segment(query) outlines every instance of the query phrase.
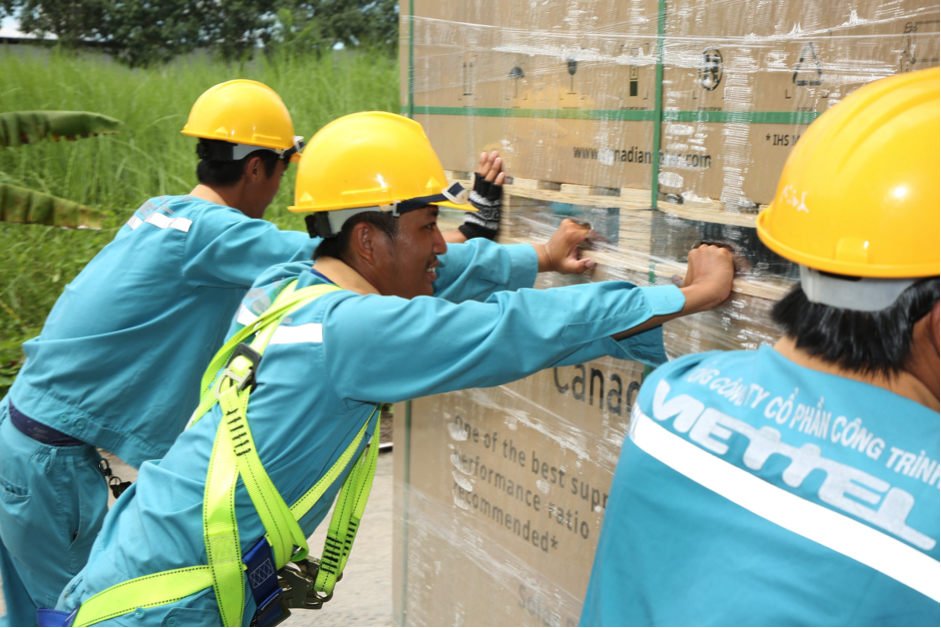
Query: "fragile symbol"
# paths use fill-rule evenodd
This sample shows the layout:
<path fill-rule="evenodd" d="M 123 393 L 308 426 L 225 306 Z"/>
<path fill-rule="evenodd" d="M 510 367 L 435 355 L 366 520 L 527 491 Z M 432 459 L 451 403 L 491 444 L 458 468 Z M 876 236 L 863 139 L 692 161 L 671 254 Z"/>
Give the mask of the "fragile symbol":
<path fill-rule="evenodd" d="M 799 59 L 792 78 L 793 83 L 798 86 L 818 86 L 822 84 L 822 70 L 812 42 L 809 42 L 804 48 Z M 798 75 L 803 71 L 815 72 L 816 79 L 806 78 L 798 79 Z M 801 68 L 806 60 L 809 67 L 811 60 L 813 63 L 813 68 Z"/>
<path fill-rule="evenodd" d="M 702 54 L 702 65 L 700 71 L 700 83 L 702 87 L 709 91 L 715 90 L 721 82 L 723 75 L 723 61 L 721 53 L 718 48 L 708 48 Z"/>

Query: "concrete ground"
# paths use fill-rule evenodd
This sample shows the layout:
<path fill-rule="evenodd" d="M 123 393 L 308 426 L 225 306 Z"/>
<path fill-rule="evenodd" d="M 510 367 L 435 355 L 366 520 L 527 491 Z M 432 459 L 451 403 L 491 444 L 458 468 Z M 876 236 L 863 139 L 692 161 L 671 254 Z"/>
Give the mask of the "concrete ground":
<path fill-rule="evenodd" d="M 392 603 L 392 452 L 380 453 L 372 492 L 342 581 L 338 583 L 332 600 L 320 611 L 306 610 L 295 611 L 283 626 L 394 626 Z M 110 454 L 104 454 L 108 458 L 114 474 L 125 480 L 135 480 L 137 472 Z M 309 540 L 311 554 L 317 556 L 321 553 L 330 515 Z M 5 613 L 5 603 L 0 595 L 0 617 Z"/>

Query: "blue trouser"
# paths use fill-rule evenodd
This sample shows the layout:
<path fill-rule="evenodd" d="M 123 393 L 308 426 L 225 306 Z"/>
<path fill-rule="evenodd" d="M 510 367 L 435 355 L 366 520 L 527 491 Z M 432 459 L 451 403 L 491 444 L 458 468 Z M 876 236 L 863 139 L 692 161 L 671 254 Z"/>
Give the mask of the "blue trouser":
<path fill-rule="evenodd" d="M 0 620 L 0 625 L 35 626 L 36 607 L 54 608 L 62 589 L 85 565 L 93 543 L 100 530 L 108 508 L 107 483 L 98 468 L 100 457 L 95 448 L 89 445 L 71 446 L 45 445 L 19 431 L 10 420 L 8 402 L 5 397 L 0 403 L 0 570 L 7 613 Z"/>

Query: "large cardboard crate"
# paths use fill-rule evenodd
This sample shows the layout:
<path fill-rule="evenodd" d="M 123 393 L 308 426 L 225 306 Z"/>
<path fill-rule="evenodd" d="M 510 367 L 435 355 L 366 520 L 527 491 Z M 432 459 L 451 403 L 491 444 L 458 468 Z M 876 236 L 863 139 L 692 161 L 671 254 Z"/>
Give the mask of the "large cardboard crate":
<path fill-rule="evenodd" d="M 537 288 L 614 279 L 645 286 L 677 282 L 684 274 L 688 251 L 700 242 L 724 243 L 735 250 L 737 274 L 731 298 L 715 310 L 664 325 L 666 352 L 673 357 L 697 351 L 753 349 L 776 340 L 781 332 L 770 322 L 770 309 L 795 283 L 797 268 L 762 246 L 753 228 L 757 211 L 771 200 L 787 155 L 808 124 L 860 86 L 884 76 L 939 65 L 939 7 L 912 0 L 825 3 L 778 0 L 543 0 L 410 0 L 401 4 L 402 110 L 423 124 L 452 179 L 466 182 L 481 150 L 501 150 L 513 180 L 505 188 L 501 243 L 544 242 L 564 217 L 590 222 L 597 233 L 588 253 L 599 263 L 590 277 L 540 277 Z M 490 389 L 461 391 L 397 405 L 395 415 L 394 608 L 401 625 L 577 625 L 610 485 L 634 399 L 647 371 L 642 365 L 607 358 L 590 363 L 547 370 L 520 381 Z M 445 229 L 461 216 L 444 215 Z"/>

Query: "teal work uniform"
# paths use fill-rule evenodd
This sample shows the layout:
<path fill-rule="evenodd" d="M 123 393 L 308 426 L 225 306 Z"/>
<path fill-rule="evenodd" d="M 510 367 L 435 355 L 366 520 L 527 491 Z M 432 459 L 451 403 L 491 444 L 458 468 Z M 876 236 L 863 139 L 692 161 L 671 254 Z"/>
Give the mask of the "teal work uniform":
<path fill-rule="evenodd" d="M 656 370 L 642 385 L 613 481 L 581 619 L 584 626 L 661 625 L 938 625 L 941 572 L 939 557 L 939 413 L 879 387 L 801 367 L 767 346 L 750 352 L 714 352 L 686 356 Z"/>
<path fill-rule="evenodd" d="M 199 398 L 198 383 L 203 369 L 223 342 L 228 323 L 256 278 L 269 266 L 297 259 L 310 259 L 319 240 L 311 240 L 306 233 L 279 230 L 270 222 L 248 218 L 237 210 L 188 196 L 165 196 L 148 200 L 63 292 L 48 317 L 40 336 L 23 344 L 27 360 L 4 403 L 0 420 L 0 562 L 7 613 L 0 623 L 34 625 L 36 607 L 52 607 L 64 586 L 83 566 L 107 510 L 107 486 L 97 467 L 97 447 L 107 449 L 137 468 L 144 460 L 162 457 L 184 427 Z M 34 429 L 27 432 L 39 437 L 57 434 L 60 442 L 71 436 L 71 446 L 55 446 L 34 441 L 10 424 L 11 409 Z"/>
<path fill-rule="evenodd" d="M 276 329 L 260 363 L 247 412 L 258 455 L 274 485 L 287 503 L 295 502 L 336 462 L 379 402 L 393 402 L 460 389 L 501 385 L 553 365 L 584 362 L 605 355 L 660 364 L 665 358 L 659 327 L 617 343 L 609 335 L 634 327 L 654 316 L 678 312 L 686 301 L 676 286 L 638 288 L 620 281 L 543 290 L 495 291 L 486 296 L 478 289 L 452 291 L 449 300 L 421 296 L 410 300 L 390 296 L 362 295 L 346 290 L 332 291 L 296 311 Z M 64 590 L 57 609 L 67 612 L 100 591 L 127 580 L 172 569 L 206 563 L 202 516 L 205 479 L 221 412 L 218 406 L 181 435 L 162 461 L 144 463 L 137 482 L 110 512 L 86 567 Z M 173 604 L 140 610 L 110 619 L 105 625 L 166 625 L 169 620 L 188 625 L 218 625 L 221 621 L 211 588 Z M 300 262 L 273 268 L 261 277 L 244 304 L 257 315 L 288 282 L 298 279 L 297 289 L 327 281 Z M 234 498 L 243 553 L 261 538 L 265 530 L 241 482 Z M 346 472 L 298 523 L 309 537 L 328 511 Z M 451 272 L 445 255 L 438 281 Z M 254 602 L 249 601 L 245 622 L 254 614 Z M 524 246 L 535 265 L 535 250 Z"/>

